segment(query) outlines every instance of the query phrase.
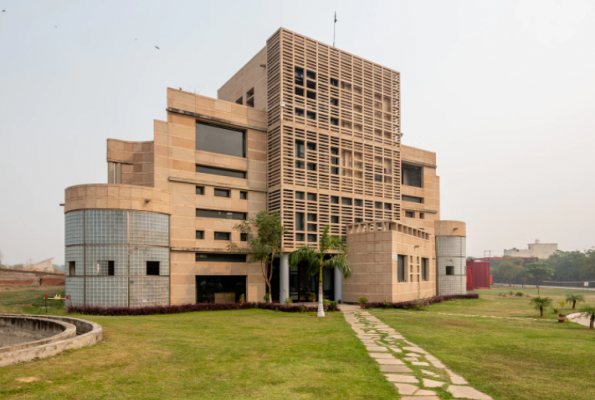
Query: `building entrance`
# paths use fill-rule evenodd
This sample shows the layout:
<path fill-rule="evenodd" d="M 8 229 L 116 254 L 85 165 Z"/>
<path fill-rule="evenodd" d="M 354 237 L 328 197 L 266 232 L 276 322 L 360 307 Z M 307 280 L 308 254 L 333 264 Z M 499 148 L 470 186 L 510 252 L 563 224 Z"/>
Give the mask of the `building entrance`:
<path fill-rule="evenodd" d="M 239 301 L 242 294 L 246 297 L 246 276 L 227 276 L 212 275 L 208 276 L 196 276 L 196 303 L 214 303 L 237 302 Z"/>
<path fill-rule="evenodd" d="M 308 265 L 305 263 L 301 263 L 296 266 L 290 266 L 289 271 L 289 283 L 290 291 L 289 296 L 293 302 L 305 302 L 309 301 L 308 296 L 309 293 L 313 293 L 318 298 L 319 273 L 312 276 L 308 274 Z M 334 274 L 332 269 L 323 269 L 323 298 L 325 299 L 334 300 Z"/>

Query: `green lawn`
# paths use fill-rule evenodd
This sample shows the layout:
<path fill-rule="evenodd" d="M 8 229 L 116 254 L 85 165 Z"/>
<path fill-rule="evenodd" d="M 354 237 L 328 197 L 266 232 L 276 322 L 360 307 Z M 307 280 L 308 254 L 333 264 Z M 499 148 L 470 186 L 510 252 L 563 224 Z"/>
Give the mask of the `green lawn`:
<path fill-rule="evenodd" d="M 197 398 L 210 399 L 394 399 L 396 392 L 393 385 L 387 381 L 341 314 L 335 313 L 324 319 L 316 318 L 314 314 L 293 314 L 262 310 L 201 312 L 184 314 L 134 317 L 83 317 L 103 325 L 105 341 L 95 346 L 69 351 L 61 355 L 25 364 L 0 369 L 0 399 L 118 399 L 122 398 L 151 399 Z M 20 292 L 0 290 L 0 306 L 5 311 L 31 311 L 31 308 L 20 309 L 13 304 L 34 304 L 43 289 L 29 288 Z M 18 378 L 37 377 L 39 382 L 23 383 Z"/>
<path fill-rule="evenodd" d="M 595 399 L 595 332 L 574 323 L 561 324 L 551 321 L 514 320 L 452 316 L 443 315 L 438 312 L 484 315 L 538 317 L 538 312 L 532 309 L 527 298 L 503 298 L 498 296 L 502 288 L 480 291 L 480 300 L 460 300 L 433 305 L 425 312 L 374 309 L 370 312 L 445 363 L 448 367 L 468 380 L 471 385 L 497 399 L 519 400 L 523 399 L 558 400 L 563 399 L 590 400 Z M 542 289 L 542 295 L 553 297 L 565 295 L 569 291 L 561 289 Z M 589 295 L 589 303 L 595 305 L 595 296 Z M 533 289 L 527 290 L 520 289 L 533 295 Z M 554 317 L 551 309 L 546 315 Z"/>

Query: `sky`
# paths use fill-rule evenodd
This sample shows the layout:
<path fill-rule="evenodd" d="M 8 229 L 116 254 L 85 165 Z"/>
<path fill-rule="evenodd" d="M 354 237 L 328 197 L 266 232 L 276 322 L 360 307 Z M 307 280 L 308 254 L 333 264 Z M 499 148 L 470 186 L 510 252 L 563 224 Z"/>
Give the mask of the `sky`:
<path fill-rule="evenodd" d="M 336 47 L 401 72 L 402 143 L 437 152 L 438 174 L 441 178 L 441 218 L 467 222 L 467 255 L 482 256 L 487 249 L 496 257 L 506 248 L 524 248 L 538 238 L 543 243 L 558 243 L 561 250 L 584 250 L 595 246 L 595 174 L 595 2 L 578 0 L 550 1 L 424 1 L 255 1 L 36 1 L 0 0 L 0 53 L 0 247 L 4 263 L 14 264 L 51 258 L 60 265 L 64 259 L 64 189 L 71 185 L 107 182 L 106 139 L 152 140 L 153 119 L 165 120 L 166 87 L 174 87 L 216 98 L 216 90 L 254 55 L 280 26 L 332 45 L 334 11 L 337 15 Z"/>

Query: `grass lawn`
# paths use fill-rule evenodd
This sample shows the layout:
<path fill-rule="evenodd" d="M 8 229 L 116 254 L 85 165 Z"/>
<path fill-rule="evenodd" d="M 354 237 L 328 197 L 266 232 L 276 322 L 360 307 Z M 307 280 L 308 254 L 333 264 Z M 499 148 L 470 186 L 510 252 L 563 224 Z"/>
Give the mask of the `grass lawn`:
<path fill-rule="evenodd" d="M 503 288 L 479 291 L 481 299 L 451 301 L 431 306 L 427 312 L 371 309 L 370 312 L 445 363 L 448 367 L 468 380 L 471 385 L 497 399 L 519 400 L 523 399 L 558 400 L 563 399 L 590 400 L 595 399 L 595 333 L 586 327 L 571 323 L 560 324 L 552 321 L 513 320 L 451 316 L 437 314 L 438 311 L 466 314 L 532 317 L 538 317 L 538 312 L 531 308 L 528 298 L 498 297 Z M 541 289 L 541 295 L 560 298 L 571 291 L 561 289 Z M 595 294 L 590 294 L 587 304 L 595 304 Z M 532 294 L 536 289 L 517 289 Z M 546 315 L 555 317 L 550 309 Z"/>
<path fill-rule="evenodd" d="M 393 385 L 385 380 L 376 363 L 369 355 L 339 312 L 321 320 L 312 314 L 294 314 L 260 310 L 244 310 L 133 317 L 81 317 L 100 323 L 104 329 L 104 341 L 96 346 L 70 351 L 57 356 L 25 364 L 0 369 L 0 399 L 118 399 L 122 398 L 149 399 L 200 398 L 208 399 L 394 399 L 396 392 Z M 45 288 L 28 288 L 21 291 L 0 289 L 0 310 L 7 312 L 35 312 L 38 308 L 24 308 L 14 305 L 36 304 L 43 293 L 56 293 Z M 16 379 L 38 377 L 38 382 L 24 383 Z"/>

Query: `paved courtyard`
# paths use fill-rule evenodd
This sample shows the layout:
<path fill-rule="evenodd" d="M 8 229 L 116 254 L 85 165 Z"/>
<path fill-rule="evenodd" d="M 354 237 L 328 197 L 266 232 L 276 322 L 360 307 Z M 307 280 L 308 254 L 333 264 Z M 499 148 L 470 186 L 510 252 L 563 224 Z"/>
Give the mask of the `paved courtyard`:
<path fill-rule="evenodd" d="M 402 400 L 440 400 L 440 394 L 436 389 L 441 388 L 447 391 L 456 399 L 491 400 L 492 398 L 470 386 L 464 378 L 454 373 L 438 360 L 426 351 L 415 344 L 407 340 L 400 334 L 366 311 L 353 306 L 341 305 L 345 317 L 367 349 L 370 356 L 378 362 L 388 381 L 393 382 L 397 391 L 402 396 Z"/>

